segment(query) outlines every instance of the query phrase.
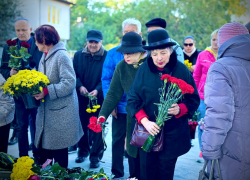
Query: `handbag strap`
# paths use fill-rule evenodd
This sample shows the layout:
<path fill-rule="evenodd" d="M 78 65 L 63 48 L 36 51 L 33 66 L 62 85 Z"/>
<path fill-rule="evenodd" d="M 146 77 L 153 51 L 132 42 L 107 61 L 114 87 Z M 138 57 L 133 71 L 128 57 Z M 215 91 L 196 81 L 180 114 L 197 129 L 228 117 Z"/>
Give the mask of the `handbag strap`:
<path fill-rule="evenodd" d="M 212 180 L 214 172 L 214 164 L 216 160 L 218 175 L 219 175 L 219 180 L 222 180 L 221 172 L 219 163 L 218 159 L 214 160 L 212 160 L 211 171 L 210 170 L 209 180 Z M 202 170 L 202 177 L 205 173 L 205 169 L 207 165 L 208 161 L 206 159 Z"/>

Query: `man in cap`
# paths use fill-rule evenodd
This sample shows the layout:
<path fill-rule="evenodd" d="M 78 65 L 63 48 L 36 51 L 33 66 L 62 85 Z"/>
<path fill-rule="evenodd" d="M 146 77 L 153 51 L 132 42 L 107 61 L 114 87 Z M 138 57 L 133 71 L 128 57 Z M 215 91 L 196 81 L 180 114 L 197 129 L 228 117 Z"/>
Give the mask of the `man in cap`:
<path fill-rule="evenodd" d="M 83 136 L 78 143 L 78 155 L 74 162 L 78 163 L 82 163 L 89 155 L 90 163 L 90 168 L 99 168 L 99 162 L 103 155 L 104 149 L 104 145 L 102 139 L 101 133 L 93 133 L 93 145 L 90 150 L 90 140 L 89 135 L 90 131 L 88 127 L 90 117 L 94 116 L 97 117 L 99 113 L 100 108 L 95 112 L 90 113 L 86 112 L 89 102 L 89 98 L 85 95 L 89 95 L 97 97 L 99 105 L 102 105 L 103 99 L 102 84 L 101 79 L 103 63 L 107 54 L 107 52 L 102 45 L 102 41 L 103 37 L 101 32 L 97 30 L 90 30 L 87 34 L 87 46 L 83 49 L 76 52 L 74 56 L 73 64 L 76 75 L 77 80 L 76 84 L 76 88 L 78 96 L 79 104 L 79 113 L 82 125 L 84 132 Z M 93 109 L 92 105 L 90 108 Z M 94 143 L 98 141 L 99 143 Z"/>
<path fill-rule="evenodd" d="M 35 130 L 35 123 L 37 108 L 30 109 L 26 109 L 23 101 L 21 97 L 17 97 L 19 98 L 14 98 L 15 102 L 17 126 L 16 133 L 17 131 L 18 141 L 19 155 L 20 157 L 24 156 L 28 156 L 29 145 L 28 138 L 28 127 L 30 124 L 31 134 L 31 141 L 34 142 Z M 38 69 L 38 67 L 42 54 L 39 50 L 35 43 L 34 33 L 31 33 L 32 29 L 30 25 L 28 20 L 24 18 L 19 18 L 15 23 L 15 30 L 17 38 L 12 39 L 17 41 L 17 48 L 20 49 L 21 47 L 21 42 L 26 42 L 31 45 L 28 49 L 28 53 L 32 56 L 29 58 L 27 63 L 22 60 L 21 67 L 19 67 L 19 70 L 26 69 L 34 69 L 32 68 Z M 7 51 L 9 48 L 8 44 L 4 48 L 2 58 L 3 63 L 0 69 L 0 72 L 6 80 L 11 76 L 18 73 L 17 69 L 14 68 L 10 69 L 9 64 L 10 56 Z M 35 163 L 38 163 L 39 159 L 38 151 L 33 144 L 32 147 L 33 151 L 33 155 L 35 158 Z"/>
<path fill-rule="evenodd" d="M 156 29 L 165 29 L 167 25 L 166 21 L 163 19 L 159 18 L 155 18 L 149 21 L 145 24 L 148 29 L 148 33 Z M 176 43 L 176 44 L 177 45 L 173 46 L 173 50 L 175 51 L 177 55 L 177 59 L 181 62 L 184 63 L 184 55 L 182 49 L 178 43 L 172 39 L 169 40 Z"/>
<path fill-rule="evenodd" d="M 111 169 L 112 173 L 116 176 L 113 178 L 120 178 L 124 176 L 123 156 L 126 133 L 126 129 L 127 121 L 126 117 L 127 115 L 126 109 L 125 109 L 127 104 L 126 101 L 126 95 L 124 94 L 121 101 L 119 103 L 112 113 L 112 165 Z M 113 74 L 117 64 L 122 60 L 124 59 L 123 54 L 120 53 L 116 51 L 121 45 L 119 45 L 109 50 L 103 66 L 102 77 L 102 85 L 104 97 L 105 97 L 109 89 Z M 141 29 L 141 22 L 134 18 L 128 18 L 122 22 L 122 32 L 124 36 L 127 33 L 132 31 L 137 33 L 142 36 Z M 129 158 L 132 162 L 133 157 Z M 132 175 L 131 173 L 130 176 Z"/>

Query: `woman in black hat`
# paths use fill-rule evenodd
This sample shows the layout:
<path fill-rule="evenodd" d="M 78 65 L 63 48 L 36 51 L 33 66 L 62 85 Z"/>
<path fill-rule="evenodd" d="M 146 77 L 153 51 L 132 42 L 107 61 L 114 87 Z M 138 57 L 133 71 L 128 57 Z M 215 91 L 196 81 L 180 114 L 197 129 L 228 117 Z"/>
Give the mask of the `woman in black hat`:
<path fill-rule="evenodd" d="M 140 65 L 145 61 L 147 54 L 146 50 L 142 49 L 142 39 L 140 35 L 134 32 L 130 32 L 123 35 L 121 46 L 116 50 L 124 55 L 124 61 L 119 62 L 115 70 L 110 86 L 109 90 L 105 98 L 99 114 L 99 118 L 103 116 L 106 120 L 113 110 L 117 105 L 122 98 L 123 94 L 128 92 L 137 72 Z M 135 177 L 139 179 L 140 173 L 140 161 L 138 157 L 138 147 L 133 146 L 128 142 L 130 142 L 133 129 L 133 125 L 135 121 L 131 119 L 131 118 L 127 113 L 127 119 L 126 148 L 128 155 L 130 177 Z M 125 151 L 122 148 L 121 151 Z"/>
<path fill-rule="evenodd" d="M 173 114 L 172 118 L 164 123 L 163 129 L 164 133 L 163 148 L 161 151 L 155 152 L 152 151 L 147 153 L 140 148 L 139 151 L 141 161 L 140 165 L 145 168 L 143 172 L 141 168 L 141 175 L 140 180 L 145 180 L 164 179 L 169 180 L 173 179 L 175 165 L 178 157 L 188 152 L 191 147 L 190 140 L 190 136 L 188 122 L 188 118 L 191 118 L 199 105 L 199 97 L 193 78 L 191 74 L 184 64 L 177 61 L 176 54 L 171 47 L 176 44 L 171 41 L 167 31 L 162 29 L 158 29 L 148 33 L 148 46 L 142 47 L 146 50 L 150 51 L 147 61 L 141 66 L 137 73 L 134 81 L 127 95 L 127 109 L 131 117 L 137 119 L 139 123 L 141 123 L 151 135 L 156 135 L 161 131 L 155 122 L 158 112 L 158 108 L 154 103 L 160 103 L 160 97 L 158 89 L 162 88 L 163 82 L 161 79 L 161 74 L 168 74 L 179 79 L 183 80 L 194 87 L 195 90 L 193 94 L 185 94 L 183 98 L 178 103 L 173 105 L 172 108 L 168 109 L 168 114 Z"/>

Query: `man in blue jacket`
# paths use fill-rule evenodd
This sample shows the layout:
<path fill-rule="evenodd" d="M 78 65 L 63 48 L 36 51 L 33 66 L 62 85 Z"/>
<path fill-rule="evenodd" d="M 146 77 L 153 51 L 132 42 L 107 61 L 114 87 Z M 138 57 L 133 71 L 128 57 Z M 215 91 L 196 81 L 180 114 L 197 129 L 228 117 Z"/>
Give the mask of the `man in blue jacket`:
<path fill-rule="evenodd" d="M 167 25 L 166 21 L 163 19 L 159 18 L 155 18 L 149 21 L 145 24 L 148 29 L 148 33 L 156 29 L 165 29 Z M 171 41 L 177 43 L 175 44 L 177 45 L 173 46 L 173 50 L 175 51 L 177 55 L 177 59 L 181 62 L 184 63 L 184 56 L 182 48 L 180 46 L 175 40 L 171 39 L 170 39 Z"/>
<path fill-rule="evenodd" d="M 126 105 L 126 97 L 124 93 L 122 100 L 119 103 L 116 109 L 113 110 L 112 115 L 112 169 L 111 167 L 112 174 L 114 174 L 116 179 L 117 178 L 122 177 L 124 176 L 123 155 L 125 142 L 126 132 L 126 117 L 127 113 L 125 109 Z M 101 81 L 102 79 L 102 87 L 104 98 L 105 98 L 109 88 L 113 74 L 117 64 L 122 60 L 124 59 L 123 55 L 120 53 L 116 51 L 116 49 L 121 46 L 120 45 L 108 51 L 105 61 L 103 65 L 102 76 Z M 124 20 L 122 24 L 123 31 L 123 35 L 127 33 L 132 31 L 142 35 L 141 30 L 141 24 L 137 19 L 133 18 L 129 18 L 125 20 Z"/>

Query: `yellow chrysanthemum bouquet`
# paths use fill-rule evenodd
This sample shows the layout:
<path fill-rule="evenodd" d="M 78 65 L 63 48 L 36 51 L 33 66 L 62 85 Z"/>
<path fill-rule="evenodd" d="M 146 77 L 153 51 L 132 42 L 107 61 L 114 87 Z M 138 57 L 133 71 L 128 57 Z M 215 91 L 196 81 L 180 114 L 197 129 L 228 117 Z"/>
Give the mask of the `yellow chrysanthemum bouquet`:
<path fill-rule="evenodd" d="M 34 160 L 27 156 L 22 156 L 24 157 L 19 158 L 16 163 L 13 164 L 13 167 L 11 176 L 11 180 L 25 180 L 29 179 L 30 175 L 31 176 L 36 174 L 31 170 L 33 163 L 34 165 Z"/>
<path fill-rule="evenodd" d="M 191 64 L 187 58 L 184 62 L 184 66 L 185 64 L 186 66 L 190 71 L 191 66 L 192 68 L 192 62 Z"/>
<path fill-rule="evenodd" d="M 89 104 L 87 106 L 86 112 L 91 113 L 95 113 L 97 110 L 98 109 L 102 106 L 98 105 L 97 101 L 97 97 L 89 95 L 89 93 L 87 93 L 86 92 L 85 97 L 89 98 Z"/>
<path fill-rule="evenodd" d="M 47 77 L 47 76 L 42 73 L 35 70 L 19 70 L 18 73 L 8 78 L 6 82 L 2 88 L 4 91 L 4 93 L 6 93 L 12 96 L 17 97 L 22 97 L 24 101 L 25 105 L 27 109 L 32 108 L 34 108 L 31 106 L 39 106 L 39 105 L 32 96 L 32 95 L 37 94 L 42 92 L 43 88 L 44 87 L 45 87 L 50 83 L 48 78 Z M 33 104 L 36 102 L 38 104 Z"/>

